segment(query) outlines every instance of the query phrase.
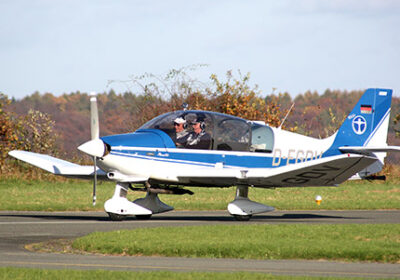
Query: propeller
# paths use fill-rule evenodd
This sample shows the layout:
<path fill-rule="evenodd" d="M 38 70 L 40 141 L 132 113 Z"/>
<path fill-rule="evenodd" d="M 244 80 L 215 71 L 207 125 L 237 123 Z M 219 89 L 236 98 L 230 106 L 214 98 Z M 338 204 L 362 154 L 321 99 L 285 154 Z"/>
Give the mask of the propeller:
<path fill-rule="evenodd" d="M 99 122 L 98 113 L 96 92 L 91 92 L 90 95 L 90 103 L 91 125 L 90 124 L 91 131 L 91 140 L 94 141 L 98 140 L 102 141 L 99 138 Z M 93 206 L 97 205 L 96 204 L 96 197 L 97 175 L 97 156 L 95 155 L 93 156 L 94 164 L 94 170 L 93 191 Z M 104 148 L 104 143 L 103 146 Z"/>
<path fill-rule="evenodd" d="M 97 175 L 97 158 L 100 158 L 107 154 L 107 147 L 105 143 L 99 138 L 99 123 L 96 92 L 90 92 L 90 116 L 91 140 L 84 143 L 78 147 L 79 150 L 93 157 L 94 165 L 94 171 L 93 194 L 93 205 L 97 204 L 96 203 L 96 197 Z"/>

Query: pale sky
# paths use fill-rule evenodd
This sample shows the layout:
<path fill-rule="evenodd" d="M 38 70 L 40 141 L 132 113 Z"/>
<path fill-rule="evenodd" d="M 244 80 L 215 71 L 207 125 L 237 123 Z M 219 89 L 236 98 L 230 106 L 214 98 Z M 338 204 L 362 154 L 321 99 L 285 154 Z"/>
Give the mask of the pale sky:
<path fill-rule="evenodd" d="M 196 73 L 201 81 L 208 82 L 210 74 L 215 73 L 223 80 L 227 70 L 239 70 L 243 73 L 251 72 L 251 83 L 258 84 L 263 94 L 270 94 L 273 87 L 281 92 L 288 91 L 293 97 L 308 90 L 316 90 L 321 93 L 326 89 L 364 89 L 370 87 L 393 88 L 396 96 L 400 96 L 400 0 L 342 0 L 336 1 L 314 0 L 245 1 L 179 0 L 130 1 L 114 0 L 36 0 L 0 0 L 0 92 L 19 99 L 36 91 L 49 92 L 58 95 L 79 90 L 83 92 L 109 90 L 108 80 L 124 80 L 147 72 L 159 75 L 165 74 L 168 70 L 195 64 L 209 64 Z M 123 85 L 112 84 L 117 93 L 127 90 Z"/>

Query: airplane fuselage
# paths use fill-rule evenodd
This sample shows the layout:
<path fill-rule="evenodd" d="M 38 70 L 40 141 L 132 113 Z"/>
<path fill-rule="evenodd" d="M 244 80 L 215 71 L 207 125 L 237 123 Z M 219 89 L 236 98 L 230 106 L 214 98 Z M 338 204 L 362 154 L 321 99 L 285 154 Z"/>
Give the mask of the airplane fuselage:
<path fill-rule="evenodd" d="M 105 137 L 101 139 L 112 147 L 110 153 L 102 158 L 98 162 L 99 167 L 111 175 L 110 179 L 121 181 L 140 181 L 144 178 L 159 183 L 185 185 L 228 186 L 238 183 L 236 181 L 211 178 L 214 173 L 228 173 L 240 179 L 255 172 L 269 174 L 270 170 L 280 167 L 299 164 L 305 164 L 325 157 L 324 153 L 333 144 L 334 136 L 326 139 L 317 139 L 278 129 L 268 127 L 273 132 L 275 146 L 272 151 L 255 152 L 247 151 L 203 150 L 176 148 L 168 135 L 161 130 L 149 129 L 143 129 L 129 134 Z M 276 186 L 290 185 L 309 182 L 308 178 L 297 178 L 291 175 L 281 179 L 282 183 Z M 312 176 L 321 177 L 331 171 L 338 171 L 328 165 L 322 170 L 314 170 Z M 204 174 L 211 174 L 206 183 L 199 179 L 193 180 L 192 175 L 197 172 Z M 157 140 L 153 139 L 153 143 L 147 142 L 145 147 L 139 143 L 146 135 L 151 135 Z M 268 179 L 260 179 L 255 185 L 261 187 L 272 187 Z M 112 145 L 113 141 L 117 141 L 118 145 Z M 332 185 L 331 181 L 327 180 L 327 185 Z M 341 155 L 339 149 L 335 155 Z"/>

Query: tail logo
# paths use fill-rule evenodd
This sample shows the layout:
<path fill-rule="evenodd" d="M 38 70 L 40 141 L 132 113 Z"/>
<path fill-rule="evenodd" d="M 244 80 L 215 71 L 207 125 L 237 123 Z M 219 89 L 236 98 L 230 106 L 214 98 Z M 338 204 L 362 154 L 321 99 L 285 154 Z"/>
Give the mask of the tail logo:
<path fill-rule="evenodd" d="M 352 124 L 353 131 L 358 135 L 363 135 L 367 128 L 367 123 L 364 117 L 363 117 L 359 115 L 353 119 Z"/>

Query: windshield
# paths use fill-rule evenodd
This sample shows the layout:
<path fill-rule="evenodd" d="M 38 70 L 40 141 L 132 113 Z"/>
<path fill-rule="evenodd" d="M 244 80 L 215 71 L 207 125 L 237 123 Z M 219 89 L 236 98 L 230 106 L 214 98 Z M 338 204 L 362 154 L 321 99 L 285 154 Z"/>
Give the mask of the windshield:
<path fill-rule="evenodd" d="M 158 129 L 163 131 L 168 134 L 174 142 L 177 148 L 198 149 L 213 149 L 213 144 L 214 124 L 212 115 L 210 112 L 196 111 L 179 111 L 175 112 L 169 113 L 160 116 L 150 121 L 141 127 L 141 129 Z"/>

